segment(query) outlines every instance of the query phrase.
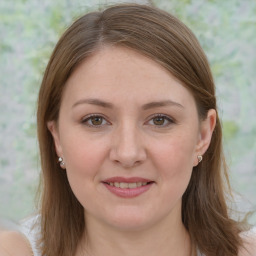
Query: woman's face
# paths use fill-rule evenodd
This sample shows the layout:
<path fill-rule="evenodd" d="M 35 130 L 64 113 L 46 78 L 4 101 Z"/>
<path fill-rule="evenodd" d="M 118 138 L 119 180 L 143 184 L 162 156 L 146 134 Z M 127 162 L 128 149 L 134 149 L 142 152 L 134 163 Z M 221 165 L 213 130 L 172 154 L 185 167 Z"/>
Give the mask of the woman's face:
<path fill-rule="evenodd" d="M 150 227 L 161 221 L 165 221 L 170 223 L 181 219 L 181 198 L 189 182 L 193 167 L 198 164 L 197 156 L 205 152 L 210 142 L 211 135 L 215 122 L 215 112 L 211 109 L 205 121 L 200 122 L 198 116 L 194 98 L 184 86 L 168 72 L 157 63 L 131 50 L 120 47 L 105 47 L 84 62 L 76 69 L 68 80 L 63 95 L 58 123 L 49 122 L 48 126 L 54 137 L 57 154 L 64 159 L 67 174 L 70 185 L 75 195 L 85 209 L 85 217 L 87 222 L 94 221 L 101 224 L 121 229 L 137 229 Z"/>

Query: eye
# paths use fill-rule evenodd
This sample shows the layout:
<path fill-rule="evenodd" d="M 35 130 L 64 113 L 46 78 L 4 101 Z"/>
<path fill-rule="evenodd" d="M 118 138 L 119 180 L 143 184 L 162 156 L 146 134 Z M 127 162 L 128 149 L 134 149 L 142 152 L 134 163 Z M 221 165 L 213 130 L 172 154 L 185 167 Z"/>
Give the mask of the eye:
<path fill-rule="evenodd" d="M 91 115 L 87 117 L 85 117 L 82 121 L 82 123 L 88 126 L 93 127 L 101 127 L 105 125 L 108 125 L 109 123 L 103 116 L 99 115 Z"/>
<path fill-rule="evenodd" d="M 152 118 L 150 119 L 148 123 L 151 125 L 156 126 L 162 127 L 166 127 L 173 123 L 174 123 L 173 119 L 165 115 L 161 114 L 158 114 L 156 115 Z"/>

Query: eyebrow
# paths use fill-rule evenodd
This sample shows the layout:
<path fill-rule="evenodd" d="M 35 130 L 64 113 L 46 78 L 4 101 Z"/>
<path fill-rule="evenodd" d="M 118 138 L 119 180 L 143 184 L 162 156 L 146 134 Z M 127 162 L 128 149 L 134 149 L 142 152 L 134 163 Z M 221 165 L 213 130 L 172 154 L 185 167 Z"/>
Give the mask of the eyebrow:
<path fill-rule="evenodd" d="M 157 101 L 148 103 L 143 105 L 142 108 L 143 110 L 147 110 L 153 108 L 159 107 L 172 106 L 176 106 L 180 108 L 184 108 L 184 106 L 178 103 L 171 100 L 166 100 L 162 101 Z"/>
<path fill-rule="evenodd" d="M 106 108 L 113 108 L 113 104 L 108 102 L 103 101 L 98 99 L 83 99 L 78 101 L 71 107 L 73 108 L 77 106 L 77 105 L 84 104 L 88 104 L 100 106 Z"/>
<path fill-rule="evenodd" d="M 159 107 L 172 106 L 176 106 L 180 108 L 184 108 L 184 106 L 178 103 L 171 100 L 166 100 L 162 101 L 156 101 L 144 104 L 142 107 L 143 110 L 146 110 Z M 83 104 L 87 104 L 96 105 L 101 107 L 113 109 L 114 107 L 114 105 L 112 103 L 100 100 L 101 99 L 97 99 L 91 98 L 93 99 L 82 99 L 76 102 L 72 107 L 73 108 L 79 105 Z"/>

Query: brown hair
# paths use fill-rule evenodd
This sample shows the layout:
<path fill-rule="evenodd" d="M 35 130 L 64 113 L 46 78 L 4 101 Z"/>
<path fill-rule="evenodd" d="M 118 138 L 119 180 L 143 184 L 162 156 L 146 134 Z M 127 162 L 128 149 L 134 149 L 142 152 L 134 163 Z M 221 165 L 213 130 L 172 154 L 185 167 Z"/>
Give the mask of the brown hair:
<path fill-rule="evenodd" d="M 53 256 L 61 256 L 74 255 L 79 241 L 85 230 L 83 208 L 72 192 L 65 172 L 61 171 L 58 164 L 52 137 L 47 128 L 47 122 L 51 120 L 58 120 L 61 98 L 65 83 L 76 67 L 80 63 L 102 46 L 107 44 L 123 46 L 134 50 L 154 60 L 167 69 L 188 88 L 193 95 L 197 105 L 199 117 L 204 120 L 209 110 L 214 108 L 217 112 L 215 93 L 215 87 L 207 59 L 200 45 L 192 32 L 181 22 L 173 16 L 154 7 L 136 4 L 120 4 L 108 8 L 100 12 L 92 12 L 81 17 L 69 27 L 57 44 L 46 69 L 39 94 L 37 119 L 38 125 L 38 134 L 41 157 L 43 180 L 42 202 L 41 209 L 42 255 Z M 228 208 L 226 202 L 226 195 L 230 195 L 228 178 L 222 150 L 222 135 L 220 122 L 217 116 L 217 122 L 210 145 L 204 156 L 204 160 L 194 169 L 190 182 L 182 199 L 182 214 L 183 222 L 190 234 L 193 241 L 202 252 L 209 256 L 237 256 L 239 247 L 242 243 L 239 235 L 241 231 L 240 224 L 229 217 Z"/>

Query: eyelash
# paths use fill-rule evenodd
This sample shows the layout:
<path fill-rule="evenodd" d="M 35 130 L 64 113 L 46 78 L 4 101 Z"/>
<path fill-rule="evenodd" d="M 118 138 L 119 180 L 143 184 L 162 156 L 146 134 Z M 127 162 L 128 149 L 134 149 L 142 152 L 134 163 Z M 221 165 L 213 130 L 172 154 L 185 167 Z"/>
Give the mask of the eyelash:
<path fill-rule="evenodd" d="M 88 126 L 88 127 L 97 128 L 101 128 L 103 126 L 108 125 L 110 124 L 103 115 L 99 114 L 92 114 L 88 116 L 86 116 L 86 117 L 82 119 L 82 123 Z M 103 123 L 105 120 L 106 124 L 95 125 L 87 123 L 90 121 L 92 121 L 92 118 L 97 118 L 95 117 L 100 118 L 103 120 Z"/>
<path fill-rule="evenodd" d="M 161 125 L 151 124 L 157 128 L 164 128 L 170 126 L 170 125 L 175 123 L 175 121 L 170 117 L 164 114 L 156 114 L 151 117 L 150 118 L 148 122 L 152 121 L 156 118 L 163 118 L 165 123 L 166 121 L 169 123 Z"/>
<path fill-rule="evenodd" d="M 102 126 L 109 125 L 112 123 L 108 122 L 104 116 L 100 114 L 92 114 L 82 119 L 82 123 L 88 126 L 88 127 L 97 128 L 101 128 Z M 175 121 L 173 119 L 166 115 L 162 114 L 156 114 L 152 116 L 151 116 L 149 120 L 149 121 L 145 122 L 148 123 L 156 118 L 163 118 L 165 123 L 166 121 L 169 123 L 161 125 L 151 124 L 151 125 L 156 127 L 157 128 L 162 128 L 170 126 L 170 125 L 175 123 Z M 92 121 L 92 118 L 100 118 L 104 121 L 107 123 L 96 125 L 90 124 L 87 122 Z"/>

